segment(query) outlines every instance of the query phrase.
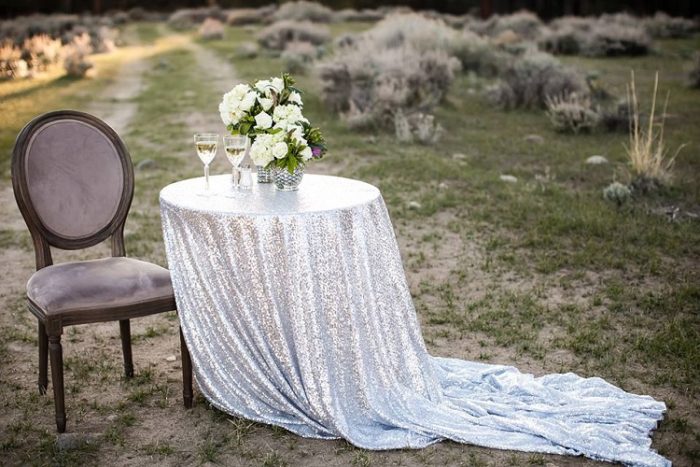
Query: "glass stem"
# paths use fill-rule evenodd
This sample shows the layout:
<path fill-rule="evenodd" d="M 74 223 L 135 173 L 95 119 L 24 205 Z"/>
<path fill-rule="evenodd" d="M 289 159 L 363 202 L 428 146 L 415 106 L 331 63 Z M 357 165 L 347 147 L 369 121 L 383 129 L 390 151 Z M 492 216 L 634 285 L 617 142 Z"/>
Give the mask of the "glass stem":
<path fill-rule="evenodd" d="M 204 167 L 205 179 L 205 187 L 206 191 L 209 191 L 210 186 L 209 181 L 209 165 L 207 164 L 206 163 Z"/>
<path fill-rule="evenodd" d="M 234 189 L 238 189 L 239 185 L 239 171 L 237 167 L 232 167 L 232 173 L 233 187 Z"/>

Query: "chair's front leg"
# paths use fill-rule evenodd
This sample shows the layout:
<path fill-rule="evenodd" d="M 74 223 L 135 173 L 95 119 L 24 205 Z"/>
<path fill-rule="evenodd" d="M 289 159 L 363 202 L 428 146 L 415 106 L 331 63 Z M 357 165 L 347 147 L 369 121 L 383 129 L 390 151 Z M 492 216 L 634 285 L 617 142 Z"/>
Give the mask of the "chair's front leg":
<path fill-rule="evenodd" d="M 46 333 L 46 329 L 43 323 L 39 320 L 38 325 L 38 338 L 39 360 L 39 367 L 38 386 L 40 394 L 45 394 L 48 386 L 48 337 Z"/>
<path fill-rule="evenodd" d="M 133 377 L 134 373 L 133 360 L 132 355 L 130 331 L 130 322 L 127 318 L 127 320 L 120 320 L 120 332 L 122 347 L 124 362 L 124 366 L 125 376 L 128 378 Z"/>
<path fill-rule="evenodd" d="M 183 396 L 184 406 L 191 409 L 193 401 L 193 388 L 192 382 L 193 378 L 191 357 L 184 338 L 181 327 L 180 330 L 181 358 L 182 362 L 183 384 Z"/>
<path fill-rule="evenodd" d="M 65 432 L 66 426 L 66 421 L 64 397 L 63 363 L 62 354 L 62 349 L 60 333 L 54 334 L 48 336 L 48 344 L 51 363 L 51 369 L 54 398 L 56 417 L 57 431 L 61 433 Z"/>

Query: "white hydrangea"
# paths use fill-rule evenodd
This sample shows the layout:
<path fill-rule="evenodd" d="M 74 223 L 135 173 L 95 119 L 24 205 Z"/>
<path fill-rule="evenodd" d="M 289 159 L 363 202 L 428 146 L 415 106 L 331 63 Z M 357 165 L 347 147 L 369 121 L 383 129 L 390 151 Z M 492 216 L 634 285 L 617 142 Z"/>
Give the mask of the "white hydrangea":
<path fill-rule="evenodd" d="M 284 138 L 284 133 L 280 132 L 275 134 L 261 134 L 256 137 L 250 149 L 250 156 L 255 165 L 260 166 L 265 166 L 271 162 L 275 157 L 273 150 L 277 143 L 281 142 Z"/>
<path fill-rule="evenodd" d="M 273 112 L 273 118 L 276 128 L 282 128 L 285 132 L 291 127 L 295 127 L 302 122 L 308 123 L 308 120 L 303 115 L 300 108 L 295 105 L 290 104 L 286 105 L 280 105 L 276 106 Z"/>
<path fill-rule="evenodd" d="M 222 101 L 219 106 L 219 110 L 222 121 L 226 125 L 233 124 L 237 124 L 242 117 L 252 108 L 257 98 L 257 94 L 246 84 L 238 84 L 231 90 L 224 95 Z"/>

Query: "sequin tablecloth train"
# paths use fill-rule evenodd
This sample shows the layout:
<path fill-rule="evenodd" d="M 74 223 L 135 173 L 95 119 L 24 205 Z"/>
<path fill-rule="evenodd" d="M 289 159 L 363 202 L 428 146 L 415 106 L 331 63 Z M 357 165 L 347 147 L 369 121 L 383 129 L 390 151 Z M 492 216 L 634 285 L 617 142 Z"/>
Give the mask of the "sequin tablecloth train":
<path fill-rule="evenodd" d="M 196 194 L 203 182 L 200 178 L 178 182 L 163 188 L 160 198 L 165 244 L 183 330 L 193 361 L 196 381 L 203 395 L 216 407 L 232 415 L 279 426 L 305 437 L 340 438 L 365 449 L 421 448 L 444 439 L 501 449 L 576 455 L 640 466 L 667 466 L 671 463 L 651 449 L 650 433 L 665 412 L 665 404 L 649 397 L 627 393 L 599 378 L 582 378 L 570 373 L 534 377 L 511 367 L 429 356 L 427 352 L 407 284 L 392 225 L 379 190 L 363 182 L 334 177 L 307 175 L 297 193 L 276 192 L 271 186 L 254 184 L 254 191 L 229 198 L 219 195 L 204 197 Z M 228 177 L 213 177 L 213 190 L 226 190 Z"/>

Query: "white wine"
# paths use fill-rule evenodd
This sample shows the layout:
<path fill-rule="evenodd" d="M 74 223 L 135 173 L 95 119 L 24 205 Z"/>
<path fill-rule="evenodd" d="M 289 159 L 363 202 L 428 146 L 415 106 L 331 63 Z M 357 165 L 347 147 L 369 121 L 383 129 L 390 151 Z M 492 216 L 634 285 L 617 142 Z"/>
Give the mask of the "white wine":
<path fill-rule="evenodd" d="M 195 144 L 198 155 L 201 161 L 207 166 L 214 158 L 216 154 L 217 143 L 214 141 L 197 141 Z"/>
<path fill-rule="evenodd" d="M 229 161 L 233 167 L 238 167 L 245 155 L 245 147 L 228 146 L 230 147 L 225 147 L 225 152 L 227 157 Z"/>

